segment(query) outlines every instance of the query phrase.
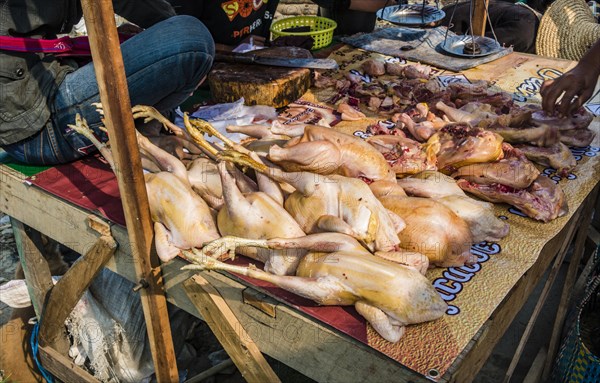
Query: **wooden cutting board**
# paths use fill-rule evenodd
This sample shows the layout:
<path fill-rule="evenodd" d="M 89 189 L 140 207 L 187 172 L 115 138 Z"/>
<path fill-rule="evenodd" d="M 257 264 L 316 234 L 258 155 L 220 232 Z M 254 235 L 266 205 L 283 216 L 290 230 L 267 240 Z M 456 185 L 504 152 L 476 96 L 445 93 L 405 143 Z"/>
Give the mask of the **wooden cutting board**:
<path fill-rule="evenodd" d="M 221 63 L 216 63 L 209 74 L 208 81 L 213 99 L 217 102 L 232 102 L 244 97 L 246 105 L 268 105 L 277 108 L 283 107 L 298 99 L 309 89 L 311 82 L 310 70 L 305 68 L 300 69 L 257 65 Z M 275 47 L 252 52 L 261 56 L 308 58 L 313 57 L 308 50 L 292 47 Z"/>

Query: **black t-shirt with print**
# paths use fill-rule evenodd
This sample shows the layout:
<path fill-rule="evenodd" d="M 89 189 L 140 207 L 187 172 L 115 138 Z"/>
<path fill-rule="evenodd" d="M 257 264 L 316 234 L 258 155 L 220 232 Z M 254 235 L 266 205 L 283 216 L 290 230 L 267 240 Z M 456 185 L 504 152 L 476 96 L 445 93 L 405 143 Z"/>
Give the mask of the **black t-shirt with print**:
<path fill-rule="evenodd" d="M 194 16 L 203 22 L 209 30 L 215 42 L 228 45 L 236 45 L 251 34 L 269 38 L 269 29 L 279 0 L 169 0 L 177 14 Z"/>

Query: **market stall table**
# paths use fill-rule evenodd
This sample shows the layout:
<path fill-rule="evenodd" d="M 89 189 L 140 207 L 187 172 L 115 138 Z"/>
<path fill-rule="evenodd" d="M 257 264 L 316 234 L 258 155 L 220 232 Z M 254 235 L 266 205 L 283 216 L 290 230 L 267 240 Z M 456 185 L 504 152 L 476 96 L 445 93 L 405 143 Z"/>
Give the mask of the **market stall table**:
<path fill-rule="evenodd" d="M 450 381 L 463 382 L 472 380 L 546 271 L 558 267 L 576 232 L 578 240 L 585 235 L 598 189 L 600 166 L 600 149 L 597 145 L 578 152 L 579 166 L 574 172 L 575 178 L 559 181 L 567 193 L 570 210 L 568 215 L 546 224 L 537 223 L 504 206 L 498 206 L 497 211 L 509 220 L 513 241 L 496 244 L 479 244 L 473 248 L 480 261 L 469 269 L 452 270 L 454 281 L 445 269 L 431 270 L 428 276 L 450 305 L 448 315 L 438 321 L 410 327 L 397 347 L 378 340 L 377 335 L 362 322 L 361 331 L 365 332 L 366 339 L 357 340 L 355 323 L 336 323 L 335 318 L 316 320 L 315 314 L 297 304 L 282 303 L 282 298 L 265 286 L 256 286 L 233 275 L 210 272 L 201 273 L 220 293 L 261 351 L 272 356 L 315 380 L 332 382 L 409 380 L 414 381 Z M 97 234 L 89 228 L 87 222 L 90 212 L 30 184 L 33 180 L 5 165 L 0 165 L 0 210 L 82 254 L 96 241 Z M 458 74 L 441 72 L 437 73 L 442 82 L 484 79 L 494 81 L 502 89 L 513 92 L 516 100 L 536 102 L 542 80 L 557 76 L 571 67 L 572 62 L 514 53 L 498 60 Z M 189 281 L 193 273 L 181 271 L 185 261 L 178 259 L 162 267 L 168 301 L 199 317 L 198 301 L 193 300 L 193 282 Z M 137 284 L 125 227 L 107 220 L 111 225 L 112 234 L 119 246 L 109 267 Z M 83 178 L 92 181 L 102 177 L 102 170 L 91 159 L 87 163 L 42 173 L 47 177 Z M 78 185 L 74 192 L 91 201 L 104 216 L 111 202 L 103 205 L 102 198 L 109 201 L 115 197 L 105 192 L 102 185 L 91 182 Z M 343 69 L 349 70 L 374 54 L 343 47 L 329 56 L 339 61 Z M 316 91 L 306 96 L 310 101 L 321 101 L 328 96 L 326 92 Z M 361 135 L 353 126 L 342 123 L 335 127 Z M 599 132 L 600 123 L 596 117 L 591 128 Z M 352 315 L 340 309 L 334 315 Z M 548 176 L 557 177 L 549 170 Z M 456 278 L 462 275 L 461 283 Z"/>

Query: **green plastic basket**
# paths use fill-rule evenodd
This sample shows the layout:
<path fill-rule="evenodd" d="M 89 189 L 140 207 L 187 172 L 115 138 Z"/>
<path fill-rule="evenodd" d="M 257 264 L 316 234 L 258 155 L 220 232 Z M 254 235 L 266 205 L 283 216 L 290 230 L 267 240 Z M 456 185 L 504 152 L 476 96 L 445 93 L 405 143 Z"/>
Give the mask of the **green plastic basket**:
<path fill-rule="evenodd" d="M 296 17 L 285 18 L 277 21 L 272 24 L 270 30 L 274 39 L 283 36 L 311 36 L 314 40 L 311 50 L 319 49 L 329 45 L 333 39 L 333 32 L 337 26 L 336 22 L 328 18 L 313 16 L 300 16 Z M 295 27 L 310 27 L 310 32 L 284 32 L 284 30 Z"/>

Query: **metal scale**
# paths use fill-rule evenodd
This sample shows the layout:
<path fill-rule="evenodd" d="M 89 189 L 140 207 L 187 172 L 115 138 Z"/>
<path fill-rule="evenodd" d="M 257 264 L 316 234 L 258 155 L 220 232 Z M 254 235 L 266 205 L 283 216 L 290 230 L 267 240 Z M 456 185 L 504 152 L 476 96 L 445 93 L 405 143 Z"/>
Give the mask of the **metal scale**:
<path fill-rule="evenodd" d="M 429 0 L 423 0 L 421 4 L 408 4 L 406 0 L 400 0 L 398 4 L 384 7 L 376 12 L 377 16 L 381 19 L 390 23 L 401 26 L 421 28 L 426 27 L 434 27 L 440 24 L 446 14 L 440 7 L 439 0 L 435 0 L 435 6 L 428 5 Z M 447 30 L 443 41 L 439 46 L 444 52 L 450 55 L 468 58 L 484 57 L 500 51 L 502 47 L 498 42 L 491 23 L 490 26 L 494 39 L 483 36 L 478 36 L 473 33 L 473 12 L 475 0 L 471 0 L 469 9 L 471 17 L 467 34 L 463 35 L 456 35 L 448 36 L 449 29 Z M 489 21 L 488 2 L 484 0 L 485 16 Z M 449 26 L 453 21 L 455 7 L 450 18 Z M 455 0 L 454 6 L 458 5 L 458 0 Z"/>

